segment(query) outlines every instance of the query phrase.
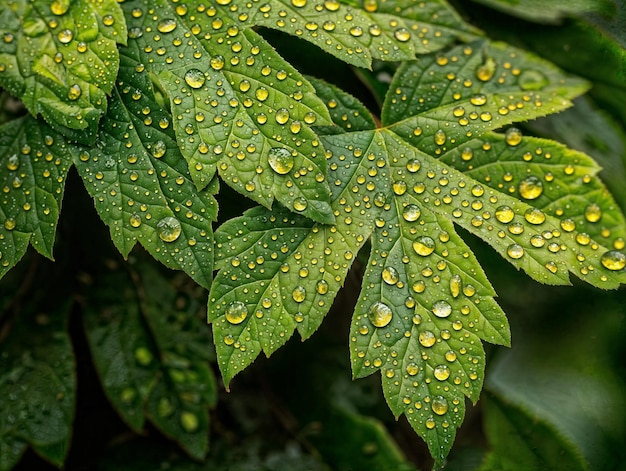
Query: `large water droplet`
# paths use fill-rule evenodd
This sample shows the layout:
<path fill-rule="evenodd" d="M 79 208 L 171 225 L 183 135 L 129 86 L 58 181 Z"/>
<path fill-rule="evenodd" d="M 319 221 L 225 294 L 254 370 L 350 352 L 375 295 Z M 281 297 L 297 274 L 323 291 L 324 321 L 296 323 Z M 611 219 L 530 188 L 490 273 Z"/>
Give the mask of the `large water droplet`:
<path fill-rule="evenodd" d="M 444 415 L 448 410 L 448 403 L 446 399 L 442 396 L 437 396 L 435 397 L 434 397 L 431 404 L 431 408 L 434 413 L 438 415 Z"/>
<path fill-rule="evenodd" d="M 226 320 L 230 323 L 236 325 L 242 323 L 246 318 L 248 314 L 248 310 L 246 306 L 243 302 L 239 301 L 234 301 L 226 308 L 225 315 Z"/>
<path fill-rule="evenodd" d="M 525 219 L 530 223 L 536 225 L 542 224 L 547 219 L 544 212 L 537 208 L 529 208 L 525 213 Z"/>
<path fill-rule="evenodd" d="M 306 199 L 302 197 L 299 197 L 294 200 L 293 207 L 295 211 L 301 212 L 303 211 L 307 208 L 308 204 Z"/>
<path fill-rule="evenodd" d="M 461 290 L 462 284 L 462 279 L 460 275 L 458 274 L 454 274 L 451 278 L 449 284 L 450 291 L 453 297 L 455 298 L 459 296 Z"/>
<path fill-rule="evenodd" d="M 158 31 L 162 33 L 167 33 L 172 32 L 175 28 L 176 30 L 177 25 L 176 21 L 174 19 L 168 18 L 170 19 L 165 19 L 159 22 L 157 26 Z"/>
<path fill-rule="evenodd" d="M 520 130 L 512 127 L 507 130 L 505 136 L 505 140 L 508 145 L 513 147 L 519 145 L 522 141 L 522 134 Z"/>
<path fill-rule="evenodd" d="M 594 223 L 599 221 L 602 217 L 602 211 L 599 205 L 593 203 L 586 207 L 584 214 L 587 221 Z"/>
<path fill-rule="evenodd" d="M 444 300 L 436 301 L 432 306 L 432 311 L 437 317 L 444 318 L 448 317 L 452 312 L 452 306 L 448 302 Z"/>
<path fill-rule="evenodd" d="M 444 381 L 449 378 L 450 374 L 450 369 L 445 365 L 438 365 L 434 370 L 434 375 L 436 379 L 440 381 Z"/>
<path fill-rule="evenodd" d="M 200 88 L 205 84 L 206 78 L 203 72 L 198 69 L 193 68 L 187 71 L 184 78 L 186 83 L 192 88 L 196 89 Z"/>
<path fill-rule="evenodd" d="M 421 345 L 428 348 L 433 346 L 436 342 L 436 337 L 434 333 L 430 331 L 427 330 L 425 331 L 420 332 L 419 337 L 419 341 Z"/>
<path fill-rule="evenodd" d="M 384 327 L 390 323 L 392 318 L 392 310 L 385 304 L 381 302 L 375 302 L 370 308 L 368 312 L 368 316 L 371 323 L 376 327 L 380 328 Z"/>
<path fill-rule="evenodd" d="M 507 250 L 507 254 L 510 258 L 515 259 L 519 259 L 524 255 L 524 251 L 523 247 L 518 244 L 512 244 L 508 246 Z"/>
<path fill-rule="evenodd" d="M 269 152 L 268 158 L 268 162 L 271 168 L 277 173 L 282 175 L 286 174 L 290 172 L 294 165 L 294 159 L 291 153 L 288 149 L 284 148 L 271 148 Z"/>
<path fill-rule="evenodd" d="M 514 211 L 508 206 L 504 205 L 500 206 L 496 209 L 495 215 L 497 220 L 502 223 L 508 223 L 512 221 L 515 215 Z"/>
<path fill-rule="evenodd" d="M 160 158 L 164 156 L 167 150 L 167 146 L 166 145 L 163 141 L 160 140 L 151 145 L 151 151 L 152 155 L 156 158 Z"/>
<path fill-rule="evenodd" d="M 398 283 L 399 279 L 399 275 L 397 270 L 393 267 L 385 267 L 382 272 L 382 278 L 384 282 L 390 285 L 394 285 Z"/>
<path fill-rule="evenodd" d="M 297 286 L 293 291 L 292 293 L 292 297 L 294 301 L 298 303 L 302 303 L 306 298 L 306 292 L 305 288 L 301 286 Z"/>
<path fill-rule="evenodd" d="M 403 217 L 405 221 L 409 222 L 413 222 L 417 220 L 420 216 L 421 214 L 420 208 L 416 205 L 412 204 L 408 204 L 405 208 L 403 212 Z"/>
<path fill-rule="evenodd" d="M 541 90 L 549 84 L 549 80 L 543 73 L 536 70 L 529 69 L 524 71 L 519 75 L 518 79 L 518 83 L 522 90 Z"/>
<path fill-rule="evenodd" d="M 530 200 L 538 198 L 542 194 L 543 190 L 543 184 L 539 178 L 535 176 L 529 176 L 520 182 L 518 189 L 522 197 Z"/>
<path fill-rule="evenodd" d="M 422 236 L 413 242 L 413 248 L 416 253 L 421 256 L 427 256 L 431 254 L 435 249 L 435 241 L 431 237 L 427 236 Z"/>
<path fill-rule="evenodd" d="M 165 242 L 173 242 L 177 240 L 181 234 L 182 230 L 180 222 L 176 218 L 168 216 L 160 220 L 157 225 L 157 231 L 159 238 Z"/>
<path fill-rule="evenodd" d="M 611 250 L 603 254 L 601 258 L 601 262 L 604 267 L 612 271 L 616 271 L 624 269 L 626 265 L 626 256 L 621 252 L 615 250 Z"/>

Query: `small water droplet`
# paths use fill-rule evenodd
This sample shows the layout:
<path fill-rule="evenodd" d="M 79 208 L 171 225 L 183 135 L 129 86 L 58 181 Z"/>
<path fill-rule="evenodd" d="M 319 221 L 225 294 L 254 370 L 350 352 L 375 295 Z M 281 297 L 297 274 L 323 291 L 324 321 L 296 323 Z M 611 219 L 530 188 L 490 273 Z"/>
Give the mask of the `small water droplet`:
<path fill-rule="evenodd" d="M 418 374 L 419 370 L 419 369 L 418 365 L 412 362 L 408 364 L 406 369 L 407 373 L 411 376 L 414 376 Z"/>
<path fill-rule="evenodd" d="M 215 55 L 217 56 L 213 56 L 210 60 L 210 64 L 211 68 L 217 71 L 222 70 L 225 65 L 225 61 L 224 57 L 220 55 Z"/>
<path fill-rule="evenodd" d="M 68 99 L 74 101 L 81 97 L 82 91 L 81 87 L 77 84 L 74 84 L 69 88 L 67 96 L 68 96 Z"/>
<path fill-rule="evenodd" d="M 505 136 L 505 140 L 508 145 L 513 147 L 519 145 L 522 141 L 522 133 L 519 129 L 512 127 L 507 130 Z"/>
<path fill-rule="evenodd" d="M 524 255 L 524 251 L 523 247 L 518 244 L 512 244 L 508 246 L 507 250 L 507 254 L 510 258 L 515 259 L 519 259 Z"/>
<path fill-rule="evenodd" d="M 427 236 L 422 236 L 415 240 L 412 245 L 414 250 L 418 255 L 423 256 L 427 256 L 434 252 L 436 246 L 435 242 L 431 237 Z"/>
<path fill-rule="evenodd" d="M 521 196 L 526 199 L 530 200 L 538 198 L 543 192 L 543 184 L 539 178 L 535 176 L 529 176 L 520 182 L 518 189 Z"/>
<path fill-rule="evenodd" d="M 547 219 L 544 212 L 537 208 L 529 208 L 525 213 L 525 217 L 526 221 L 532 224 L 537 225 L 542 224 Z"/>
<path fill-rule="evenodd" d="M 306 298 L 306 292 L 305 288 L 301 286 L 297 286 L 293 291 L 292 293 L 292 297 L 294 301 L 298 303 L 302 303 Z"/>
<path fill-rule="evenodd" d="M 174 217 L 169 216 L 160 220 L 157 225 L 157 231 L 159 238 L 165 242 L 173 242 L 177 240 L 181 234 L 182 230 L 180 222 Z"/>
<path fill-rule="evenodd" d="M 392 316 L 392 310 L 385 304 L 381 302 L 375 302 L 370 308 L 368 312 L 368 316 L 371 323 L 376 327 L 381 328 L 387 326 L 391 322 Z"/>
<path fill-rule="evenodd" d="M 566 232 L 573 232 L 576 228 L 576 224 L 574 220 L 569 218 L 560 221 L 560 228 Z"/>
<path fill-rule="evenodd" d="M 408 204 L 405 208 L 403 212 L 403 217 L 405 221 L 409 222 L 413 222 L 417 220 L 420 216 L 421 214 L 420 208 L 416 205 L 412 204 Z"/>
<path fill-rule="evenodd" d="M 601 262 L 604 267 L 612 271 L 616 271 L 624 269 L 626 265 L 626 256 L 621 252 L 615 250 L 611 250 L 603 254 L 601 258 Z"/>
<path fill-rule="evenodd" d="M 442 396 L 437 396 L 435 397 L 434 397 L 431 404 L 431 408 L 434 413 L 438 415 L 444 415 L 448 410 L 448 403 L 446 399 Z"/>
<path fill-rule="evenodd" d="M 242 323 L 246 318 L 248 314 L 248 310 L 246 306 L 243 302 L 239 301 L 235 301 L 230 303 L 225 312 L 225 317 L 228 322 L 234 325 Z"/>
<path fill-rule="evenodd" d="M 286 174 L 290 172 L 294 165 L 294 159 L 291 153 L 288 149 L 282 148 L 272 148 L 269 152 L 268 158 L 268 162 L 271 168 L 277 173 L 282 175 Z"/>
<path fill-rule="evenodd" d="M 503 205 L 504 206 L 499 206 L 496 210 L 495 214 L 496 218 L 499 222 L 507 224 L 513 220 L 515 215 L 514 211 L 509 206 Z"/>
<path fill-rule="evenodd" d="M 177 25 L 176 21 L 174 19 L 168 18 L 170 19 L 165 19 L 159 22 L 157 26 L 158 31 L 162 33 L 169 33 L 176 29 Z"/>
<path fill-rule="evenodd" d="M 434 370 L 433 375 L 434 373 L 435 378 L 440 381 L 444 381 L 448 379 L 450 375 L 450 369 L 445 365 L 438 365 Z"/>
<path fill-rule="evenodd" d="M 458 274 L 454 274 L 450 279 L 449 285 L 450 291 L 453 297 L 455 298 L 459 296 L 461 290 L 462 284 L 462 279 L 460 275 Z"/>
<path fill-rule="evenodd" d="M 399 28 L 394 32 L 394 36 L 398 41 L 403 42 L 408 42 L 411 38 L 411 34 L 408 29 L 404 28 Z"/>
<path fill-rule="evenodd" d="M 329 289 L 329 284 L 325 280 L 322 280 L 318 281 L 316 286 L 316 290 L 318 294 L 323 295 L 327 293 Z"/>
<path fill-rule="evenodd" d="M 486 104 L 487 103 L 487 99 L 486 95 L 482 94 L 475 94 L 477 95 L 473 95 L 470 99 L 470 103 L 476 106 L 482 106 Z"/>
<path fill-rule="evenodd" d="M 442 130 L 440 129 L 435 132 L 434 137 L 435 143 L 440 146 L 446 143 L 446 133 Z"/>
<path fill-rule="evenodd" d="M 193 68 L 187 71 L 184 77 L 186 83 L 192 88 L 196 89 L 200 88 L 205 84 L 206 78 L 203 72 L 198 69 Z"/>
<path fill-rule="evenodd" d="M 134 228 L 136 228 L 140 226 L 142 224 L 142 220 L 140 215 L 136 213 L 134 213 L 130 216 L 129 221 L 130 225 Z"/>
<path fill-rule="evenodd" d="M 600 221 L 602 217 L 602 211 L 599 205 L 594 203 L 587 206 L 584 213 L 586 220 L 593 223 Z"/>
<path fill-rule="evenodd" d="M 419 337 L 419 343 L 423 346 L 427 348 L 432 347 L 436 342 L 436 337 L 434 333 L 430 331 L 427 330 L 425 331 L 420 332 Z"/>
<path fill-rule="evenodd" d="M 382 272 L 382 278 L 384 282 L 390 285 L 394 285 L 398 283 L 399 279 L 399 275 L 397 270 L 393 267 L 385 267 Z"/>
<path fill-rule="evenodd" d="M 286 108 L 282 108 L 276 111 L 275 119 L 277 123 L 282 125 L 287 123 L 289 119 L 290 115 L 288 110 Z"/>
<path fill-rule="evenodd" d="M 448 302 L 444 300 L 436 301 L 432 306 L 432 311 L 437 317 L 444 318 L 449 317 L 452 312 L 452 306 Z"/>
<path fill-rule="evenodd" d="M 72 41 L 73 37 L 73 32 L 69 29 L 64 29 L 58 33 L 57 37 L 60 43 L 65 44 L 67 44 Z"/>
<path fill-rule="evenodd" d="M 492 57 L 488 57 L 483 64 L 478 66 L 475 72 L 477 79 L 483 82 L 486 82 L 492 79 L 495 73 L 496 69 L 496 64 Z"/>
<path fill-rule="evenodd" d="M 306 199 L 302 197 L 299 197 L 294 200 L 293 207 L 295 211 L 301 212 L 303 211 L 307 208 L 308 204 Z"/>

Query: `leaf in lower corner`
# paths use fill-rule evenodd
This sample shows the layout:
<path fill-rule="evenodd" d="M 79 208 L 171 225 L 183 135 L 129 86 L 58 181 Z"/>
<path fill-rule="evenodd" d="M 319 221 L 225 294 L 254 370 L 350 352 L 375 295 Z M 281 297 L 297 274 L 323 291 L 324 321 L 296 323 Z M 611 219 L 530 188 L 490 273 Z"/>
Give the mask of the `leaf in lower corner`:
<path fill-rule="evenodd" d="M 202 459 L 207 452 L 209 425 L 208 410 L 216 401 L 216 383 L 209 364 L 210 357 L 206 350 L 207 330 L 197 315 L 202 306 L 198 299 L 185 293 L 184 288 L 177 287 L 147 266 L 139 264 L 129 273 L 119 267 L 102 275 L 98 282 L 104 289 L 90 290 L 86 298 L 84 320 L 91 351 L 105 393 L 120 415 L 134 430 L 141 431 L 147 418 L 166 435 L 176 441 L 192 457 Z"/>
<path fill-rule="evenodd" d="M 0 469 L 7 470 L 14 467 L 29 445 L 43 458 L 61 468 L 69 448 L 75 404 L 75 377 L 72 345 L 67 330 L 69 305 L 53 306 L 32 302 L 22 308 L 18 319 L 0 346 L 0 407 Z"/>
<path fill-rule="evenodd" d="M 29 116 L 12 121 L 0 128 L 0 185 L 3 189 L 3 194 L 0 198 L 0 219 L 3 223 L 0 227 L 0 277 L 18 262 L 26 252 L 29 242 L 44 256 L 52 258 L 57 225 L 67 174 L 71 165 L 64 137 L 55 132 L 47 125 Z"/>
<path fill-rule="evenodd" d="M 107 104 L 106 96 L 113 87 L 119 63 L 117 45 L 126 42 L 126 26 L 122 11 L 114 0 L 99 2 L 88 1 L 58 2 L 16 0 L 3 3 L 0 7 L 0 23 L 4 33 L 4 40 L 0 49 L 0 84 L 14 95 L 21 99 L 32 115 L 41 114 L 55 130 L 79 142 L 92 143 L 95 137 L 99 120 L 106 110 Z"/>
<path fill-rule="evenodd" d="M 172 117 L 158 105 L 146 75 L 135 71 L 142 66 L 133 57 L 122 55 L 121 67 L 123 78 L 114 90 L 107 115 L 102 120 L 97 146 L 93 148 L 71 146 L 76 167 L 94 201 L 101 218 L 109 227 L 114 244 L 126 257 L 138 240 L 157 259 L 170 268 L 183 270 L 204 287 L 209 287 L 212 277 L 213 253 L 213 236 L 211 224 L 217 214 L 217 203 L 213 195 L 217 190 L 217 179 L 202 190 L 197 190 L 191 179 L 187 165 L 179 151 L 171 125 Z"/>

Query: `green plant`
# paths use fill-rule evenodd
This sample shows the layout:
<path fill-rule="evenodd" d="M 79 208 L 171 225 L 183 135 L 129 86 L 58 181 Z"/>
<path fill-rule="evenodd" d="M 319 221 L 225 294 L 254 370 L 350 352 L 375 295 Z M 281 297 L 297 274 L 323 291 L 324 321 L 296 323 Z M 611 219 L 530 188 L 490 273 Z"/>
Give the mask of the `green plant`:
<path fill-rule="evenodd" d="M 12 468 L 29 445 L 53 464 L 61 465 L 68 450 L 75 398 L 72 344 L 67 329 L 72 309 L 79 309 L 94 365 L 109 401 L 132 430 L 142 432 L 148 421 L 197 460 L 207 456 L 209 414 L 217 395 L 207 329 L 198 319 L 204 292 L 181 275 L 167 275 L 148 261 L 136 244 L 167 267 L 183 272 L 209 293 L 207 312 L 224 387 L 261 354 L 272 355 L 297 332 L 305 340 L 318 330 L 358 256 L 365 267 L 348 337 L 353 376 L 358 379 L 380 371 L 385 400 L 396 417 L 405 415 L 414 431 L 425 440 L 436 465 L 443 465 L 465 416 L 465 397 L 476 403 L 484 384 L 485 356 L 482 342 L 510 345 L 510 327 L 491 284 L 466 241 L 473 233 L 529 278 L 548 285 L 569 285 L 570 273 L 596 287 L 612 290 L 624 282 L 626 223 L 617 203 L 597 176 L 600 167 L 589 156 L 550 139 L 526 136 L 511 125 L 562 111 L 589 88 L 589 83 L 520 48 L 489 40 L 442 0 L 418 2 L 412 0 L 351 2 L 301 0 L 186 2 L 15 0 L 0 7 L 0 83 L 5 103 L 0 148 L 2 186 L 0 244 L 5 309 L 0 389 L 4 396 L 0 469 Z M 74 276 L 75 262 L 63 261 L 41 270 L 38 256 L 7 274 L 33 245 L 37 253 L 52 259 L 61 204 L 72 167 L 81 178 L 115 246 L 127 262 L 71 239 L 71 230 L 87 221 L 92 230 L 81 236 L 107 247 L 80 201 L 65 202 L 73 214 L 59 242 L 65 258 L 79 249 L 87 261 Z M 294 44 L 271 29 L 304 39 L 337 59 L 316 59 L 313 75 L 327 62 L 361 78 L 358 94 L 369 106 L 327 81 L 304 75 L 271 47 Z M 485 425 L 495 444 L 501 411 L 507 407 L 496 397 Z M 11 96 L 20 100 L 28 114 L 10 108 Z M 498 466 L 498 454 L 491 454 L 483 466 Z M 523 411 L 503 416 L 523 424 Z M 240 212 L 248 199 L 261 205 Z M 218 200 L 227 216 L 218 215 Z"/>

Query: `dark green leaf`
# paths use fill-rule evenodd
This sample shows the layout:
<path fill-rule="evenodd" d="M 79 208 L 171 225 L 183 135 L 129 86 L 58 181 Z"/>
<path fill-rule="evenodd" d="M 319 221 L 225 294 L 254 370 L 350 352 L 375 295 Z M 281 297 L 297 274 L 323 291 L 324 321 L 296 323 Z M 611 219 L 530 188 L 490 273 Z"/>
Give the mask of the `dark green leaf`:
<path fill-rule="evenodd" d="M 548 3 L 541 0 L 474 0 L 476 1 L 524 19 L 535 21 L 542 23 L 555 23 L 566 16 L 577 14 L 590 13 L 595 13 L 608 14 L 613 13 L 615 6 L 612 0 L 550 0 Z"/>

